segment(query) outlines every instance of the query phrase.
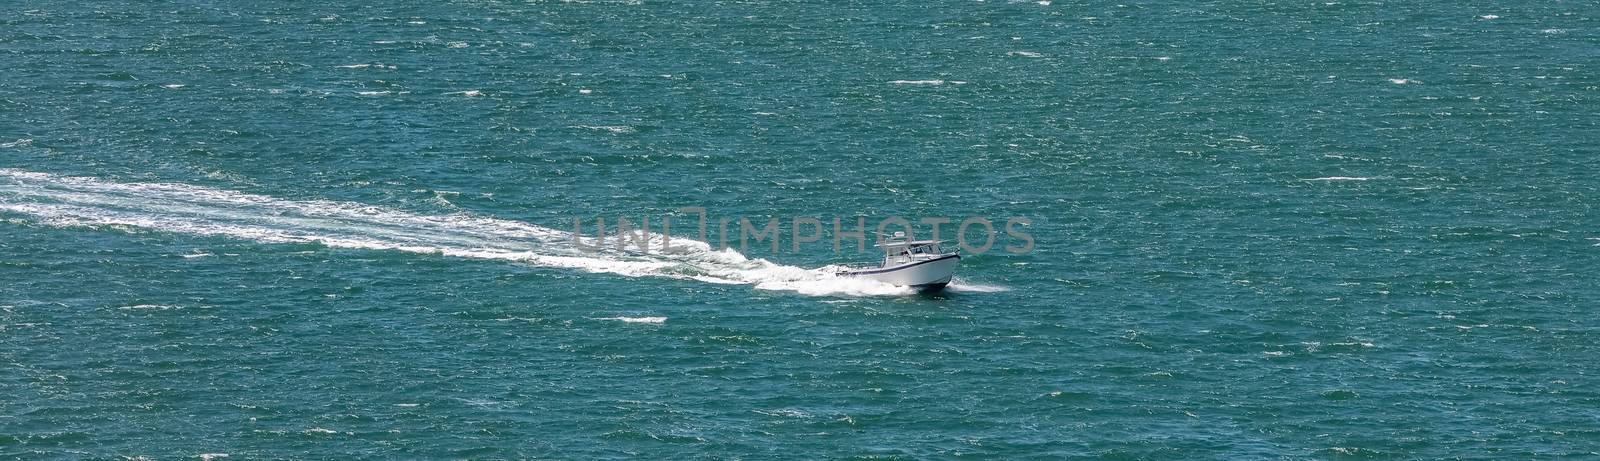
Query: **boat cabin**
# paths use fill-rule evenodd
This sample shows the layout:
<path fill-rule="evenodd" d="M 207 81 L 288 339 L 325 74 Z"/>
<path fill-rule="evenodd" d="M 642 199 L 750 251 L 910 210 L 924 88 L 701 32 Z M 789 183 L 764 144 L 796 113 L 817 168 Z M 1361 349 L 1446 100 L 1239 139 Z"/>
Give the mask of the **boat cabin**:
<path fill-rule="evenodd" d="M 940 246 L 941 242 L 936 240 L 921 240 L 917 241 L 887 241 L 877 245 L 885 250 L 885 255 L 882 266 L 887 267 L 909 263 L 917 261 L 936 258 L 943 255 Z"/>

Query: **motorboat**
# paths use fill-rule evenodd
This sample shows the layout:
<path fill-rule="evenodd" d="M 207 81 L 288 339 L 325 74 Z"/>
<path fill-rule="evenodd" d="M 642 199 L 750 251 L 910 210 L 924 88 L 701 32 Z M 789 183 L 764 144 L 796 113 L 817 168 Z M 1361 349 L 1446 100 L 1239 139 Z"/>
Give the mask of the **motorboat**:
<path fill-rule="evenodd" d="M 942 252 L 940 246 L 942 242 L 935 240 L 907 240 L 902 232 L 896 232 L 894 236 L 880 241 L 876 246 L 884 250 L 885 255 L 878 268 L 846 268 L 836 272 L 839 276 L 864 278 L 899 286 L 909 287 L 922 292 L 942 290 L 951 281 L 960 256 L 957 252 Z"/>

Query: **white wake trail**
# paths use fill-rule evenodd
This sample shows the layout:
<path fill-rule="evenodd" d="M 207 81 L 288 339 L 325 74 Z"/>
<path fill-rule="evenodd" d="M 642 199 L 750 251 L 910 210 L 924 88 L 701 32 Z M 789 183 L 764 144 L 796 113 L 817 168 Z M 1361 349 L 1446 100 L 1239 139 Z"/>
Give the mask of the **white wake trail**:
<path fill-rule="evenodd" d="M 319 200 L 292 200 L 205 187 L 170 183 L 126 183 L 0 168 L 0 214 L 24 215 L 26 221 L 56 227 L 139 229 L 190 235 L 225 237 L 265 243 L 314 243 L 333 248 L 387 250 L 478 259 L 506 260 L 539 266 L 636 277 L 663 277 L 726 284 L 750 284 L 759 289 L 791 291 L 816 296 L 908 295 L 908 289 L 868 280 L 835 277 L 828 271 L 781 265 L 761 259 L 751 260 L 732 250 L 713 251 L 707 243 L 678 238 L 671 239 L 671 251 L 661 251 L 662 236 L 652 234 L 648 251 L 620 251 L 611 246 L 588 252 L 575 245 L 570 232 L 525 223 L 470 214 L 426 215 L 356 203 Z M 593 237 L 581 237 L 583 243 L 593 245 Z"/>

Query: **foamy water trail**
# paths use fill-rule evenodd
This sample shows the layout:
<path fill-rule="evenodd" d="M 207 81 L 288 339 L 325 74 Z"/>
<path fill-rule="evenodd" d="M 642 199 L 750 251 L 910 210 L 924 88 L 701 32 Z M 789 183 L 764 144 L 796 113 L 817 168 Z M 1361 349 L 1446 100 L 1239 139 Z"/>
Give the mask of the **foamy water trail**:
<path fill-rule="evenodd" d="M 334 248 L 386 250 L 477 259 L 502 260 L 541 266 L 636 277 L 663 277 L 723 284 L 749 284 L 759 289 L 791 291 L 814 296 L 907 295 L 911 290 L 869 280 L 835 277 L 831 271 L 780 265 L 761 259 L 749 259 L 731 249 L 716 251 L 705 243 L 681 238 L 670 238 L 671 249 L 662 250 L 662 235 L 652 235 L 646 251 L 622 251 L 610 246 L 597 251 L 584 251 L 573 244 L 572 233 L 521 222 L 468 214 L 426 215 L 356 203 L 319 200 L 288 200 L 262 195 L 175 183 L 126 183 L 0 168 L 0 214 L 22 215 L 25 221 L 60 227 L 139 229 L 189 235 L 227 237 L 264 243 L 315 243 Z M 583 237 L 582 243 L 593 244 L 593 238 Z"/>
<path fill-rule="evenodd" d="M 1007 287 L 970 282 L 963 280 L 959 277 L 955 277 L 947 287 L 947 291 L 958 292 L 987 293 L 1010 291 Z"/>

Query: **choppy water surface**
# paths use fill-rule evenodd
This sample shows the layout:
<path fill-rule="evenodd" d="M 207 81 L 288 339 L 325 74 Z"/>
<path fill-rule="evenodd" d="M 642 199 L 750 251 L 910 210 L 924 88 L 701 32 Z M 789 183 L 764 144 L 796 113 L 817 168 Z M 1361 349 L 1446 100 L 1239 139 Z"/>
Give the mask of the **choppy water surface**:
<path fill-rule="evenodd" d="M 931 458 L 1586 458 L 1600 453 L 1597 286 L 1600 7 L 1586 2 L 1423 4 L 1412 2 L 970 2 L 966 3 L 512 2 L 465 1 L 425 4 L 94 3 L 42 1 L 0 5 L 0 376 L 0 456 L 23 458 Z M 699 205 L 716 217 L 1032 217 L 1033 253 L 967 256 L 952 291 L 934 297 L 830 277 L 822 267 L 872 258 L 818 244 L 796 251 L 722 251 L 685 241 L 677 252 L 581 251 L 570 239 L 572 218 L 658 216 Z"/>

